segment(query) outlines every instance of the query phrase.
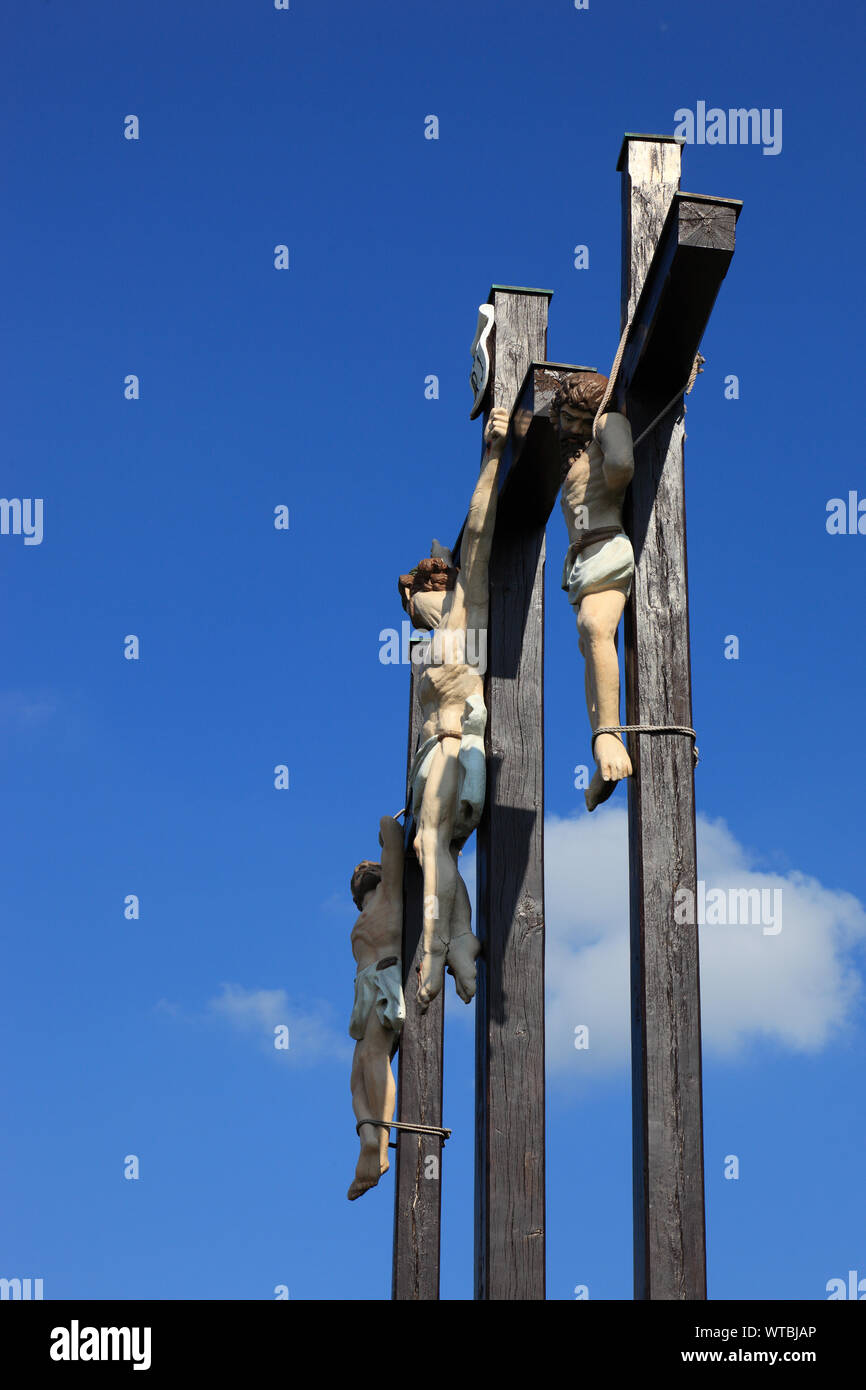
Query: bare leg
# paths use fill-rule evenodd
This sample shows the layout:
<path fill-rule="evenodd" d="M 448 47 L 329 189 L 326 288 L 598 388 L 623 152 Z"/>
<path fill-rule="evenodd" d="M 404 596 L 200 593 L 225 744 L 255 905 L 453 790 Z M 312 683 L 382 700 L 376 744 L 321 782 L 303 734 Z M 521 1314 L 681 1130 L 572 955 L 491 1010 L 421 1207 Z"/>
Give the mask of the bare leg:
<path fill-rule="evenodd" d="M 456 892 L 451 927 L 451 939 L 447 950 L 448 970 L 453 974 L 458 995 L 466 1003 L 470 1002 L 476 991 L 476 960 L 481 948 L 480 943 L 471 931 L 471 904 L 466 886 L 459 872 L 458 851 L 454 844 L 450 848 L 456 876 Z"/>
<path fill-rule="evenodd" d="M 581 649 L 586 659 L 586 688 L 588 712 L 592 728 L 619 724 L 619 669 L 615 640 L 617 628 L 625 606 L 625 595 L 617 590 L 606 590 L 599 593 L 583 596 L 577 617 Z M 617 782 L 632 773 L 632 766 L 620 734 L 601 734 L 594 740 L 593 751 L 597 766 L 589 787 L 585 793 L 587 809 L 592 811 L 612 794 Z"/>
<path fill-rule="evenodd" d="M 426 781 L 415 845 L 422 869 L 423 889 L 423 951 L 417 999 L 424 1010 L 443 986 L 446 956 L 451 934 L 451 924 L 459 876 L 450 850 L 458 784 L 458 754 L 460 743 L 458 738 L 443 739 L 435 755 Z"/>
<path fill-rule="evenodd" d="M 586 660 L 587 652 L 583 637 L 579 635 L 579 649 L 585 660 L 584 670 L 585 682 L 585 698 L 591 727 L 593 732 L 598 725 L 596 695 L 593 687 L 590 663 Z M 579 623 L 577 628 L 580 634 Z"/>
<path fill-rule="evenodd" d="M 363 1119 L 392 1120 L 395 1106 L 395 1085 L 390 1063 L 390 1051 L 393 1040 L 393 1031 L 382 1026 L 374 1007 L 368 1020 L 364 1038 L 356 1044 L 351 1077 L 353 1108 L 357 1122 Z M 389 1130 L 379 1126 L 365 1124 L 360 1127 L 359 1134 L 361 1149 L 354 1179 L 347 1192 L 348 1200 L 354 1200 L 379 1182 L 381 1175 L 389 1169 L 388 1148 Z"/>

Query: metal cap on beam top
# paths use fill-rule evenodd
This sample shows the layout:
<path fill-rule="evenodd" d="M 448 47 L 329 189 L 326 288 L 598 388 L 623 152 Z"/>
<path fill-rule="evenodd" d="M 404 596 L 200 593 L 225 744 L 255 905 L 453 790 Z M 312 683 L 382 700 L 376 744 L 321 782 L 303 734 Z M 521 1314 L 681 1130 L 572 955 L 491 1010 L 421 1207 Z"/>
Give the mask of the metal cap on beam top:
<path fill-rule="evenodd" d="M 686 142 L 684 137 L 680 137 L 661 134 L 654 134 L 628 133 L 624 135 L 617 160 L 616 171 L 622 171 L 629 143 L 639 141 L 655 143 L 671 143 L 683 146 Z"/>
<path fill-rule="evenodd" d="M 501 284 L 492 284 L 487 299 L 486 303 L 492 303 L 495 291 L 526 295 L 534 295 L 545 296 L 549 300 L 553 297 L 554 291 L 545 289 Z"/>

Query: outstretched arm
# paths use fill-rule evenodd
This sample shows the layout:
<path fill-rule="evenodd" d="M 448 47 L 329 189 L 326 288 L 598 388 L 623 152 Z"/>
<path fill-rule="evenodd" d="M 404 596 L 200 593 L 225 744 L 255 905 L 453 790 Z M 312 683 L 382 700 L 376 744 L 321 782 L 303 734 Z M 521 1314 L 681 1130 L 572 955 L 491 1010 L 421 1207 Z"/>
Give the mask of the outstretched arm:
<path fill-rule="evenodd" d="M 483 602 L 486 595 L 487 575 L 496 517 L 499 467 L 504 450 L 509 420 L 508 412 L 501 406 L 491 411 L 484 434 L 486 450 L 480 474 L 470 503 L 460 548 L 460 573 L 469 601 Z"/>
<path fill-rule="evenodd" d="M 606 482 L 611 491 L 624 491 L 632 479 L 634 472 L 634 465 L 631 427 L 625 415 L 614 412 L 609 412 L 602 416 L 596 428 L 596 439 L 603 452 L 603 469 Z"/>
<path fill-rule="evenodd" d="M 381 818 L 379 839 L 382 850 L 382 883 L 388 896 L 394 898 L 402 898 L 403 880 L 404 840 L 403 829 L 397 820 L 389 816 Z"/>

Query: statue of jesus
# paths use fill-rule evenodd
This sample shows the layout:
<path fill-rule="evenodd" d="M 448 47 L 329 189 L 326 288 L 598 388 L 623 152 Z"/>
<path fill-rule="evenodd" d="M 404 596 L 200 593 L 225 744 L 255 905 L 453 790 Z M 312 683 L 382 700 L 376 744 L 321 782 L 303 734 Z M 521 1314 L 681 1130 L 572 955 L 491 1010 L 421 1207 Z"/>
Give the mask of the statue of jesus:
<path fill-rule="evenodd" d="M 633 768 L 620 733 L 594 733 L 599 728 L 619 725 L 619 669 L 615 637 L 630 590 L 634 569 L 634 553 L 622 523 L 622 499 L 634 472 L 631 428 L 624 415 L 610 410 L 593 423 L 606 394 L 608 379 L 597 372 L 573 372 L 558 385 L 549 415 L 559 434 L 563 482 L 561 500 L 570 542 L 561 581 L 576 615 L 580 650 L 585 659 L 585 695 L 593 735 L 592 748 L 596 767 L 584 798 L 590 812 L 612 795 L 617 782 L 632 773 Z"/>
<path fill-rule="evenodd" d="M 401 962 L 403 903 L 403 831 L 396 820 L 389 816 L 380 819 L 381 862 L 363 860 L 354 869 L 351 880 L 351 894 L 360 913 L 350 936 L 357 967 L 354 1004 L 349 1026 L 349 1035 L 356 1040 L 350 1084 L 361 1152 L 347 1198 L 354 1201 L 376 1184 L 389 1167 L 388 1144 L 395 1103 L 395 1085 L 390 1059 L 405 1018 Z"/>
<path fill-rule="evenodd" d="M 487 714 L 483 696 L 489 604 L 488 571 L 496 515 L 499 469 L 508 427 L 508 411 L 495 407 L 490 413 L 485 432 L 485 455 L 468 511 L 461 542 L 459 569 L 452 566 L 450 553 L 433 540 L 432 556 L 398 579 L 402 602 L 415 627 L 433 632 L 417 691 L 425 720 L 409 776 L 408 802 L 417 828 L 413 845 L 422 869 L 424 903 L 422 957 L 417 999 L 424 1010 L 442 988 L 446 966 L 454 976 L 457 993 L 468 1004 L 476 989 L 476 959 L 481 946 L 471 930 L 471 908 L 467 890 L 458 870 L 458 853 L 480 820 L 485 798 L 486 774 L 484 736 Z"/>

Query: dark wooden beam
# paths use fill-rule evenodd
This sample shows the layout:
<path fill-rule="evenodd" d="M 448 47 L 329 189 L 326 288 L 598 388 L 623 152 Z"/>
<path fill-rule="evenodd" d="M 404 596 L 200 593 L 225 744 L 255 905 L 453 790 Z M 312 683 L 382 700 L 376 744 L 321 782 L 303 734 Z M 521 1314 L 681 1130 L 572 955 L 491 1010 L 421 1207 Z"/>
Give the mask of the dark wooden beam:
<path fill-rule="evenodd" d="M 476 1001 L 476 1167 L 475 1298 L 489 1300 L 539 1300 L 545 1297 L 544 1087 L 543 720 L 543 588 L 545 515 L 523 515 L 506 500 L 519 474 L 509 465 L 500 500 L 491 560 L 487 686 L 487 795 L 484 815 L 477 832 L 478 885 L 476 930 L 483 944 Z M 495 286 L 490 296 L 495 309 L 492 383 L 487 404 L 513 409 L 531 361 L 545 357 L 548 298 Z"/>
<path fill-rule="evenodd" d="M 415 998 L 421 957 L 423 892 L 422 875 L 412 844 L 415 831 L 411 813 L 407 811 L 404 880 L 404 915 L 402 956 L 406 1017 L 399 1043 L 396 1118 L 403 1122 L 442 1127 L 444 989 L 423 1014 Z M 439 1299 L 442 1145 L 438 1138 L 396 1131 L 394 1243 L 393 1248 L 392 1298 L 396 1300 L 430 1301 Z M 417 695 L 416 668 L 411 666 L 407 779 L 423 719 Z"/>
<path fill-rule="evenodd" d="M 551 401 L 559 382 L 572 371 L 593 369 L 567 365 L 533 362 L 529 366 L 514 404 L 504 460 L 504 470 L 497 514 L 497 526 L 527 529 L 545 525 L 558 495 L 561 483 L 558 439 L 549 417 Z"/>
<path fill-rule="evenodd" d="M 743 204 L 737 201 L 676 192 L 672 199 L 636 307 L 618 378 L 620 389 L 634 399 L 650 399 L 663 405 L 686 383 L 714 304 L 734 251 L 736 223 Z"/>
<path fill-rule="evenodd" d="M 687 736 L 646 734 L 629 737 L 635 776 L 629 781 L 635 1298 L 659 1300 L 706 1299 L 698 926 L 677 924 L 673 915 L 676 889 L 697 887 L 693 743 Z M 684 384 L 733 249 L 738 203 L 678 194 L 681 142 L 658 137 L 626 139 L 618 167 L 623 171 L 623 271 L 622 326 L 635 314 L 623 365 L 627 410 L 636 437 Z M 624 522 L 635 548 L 636 572 L 625 619 L 626 723 L 692 726 L 683 460 L 683 420 L 675 405 L 636 451 L 635 474 L 626 499 Z"/>

